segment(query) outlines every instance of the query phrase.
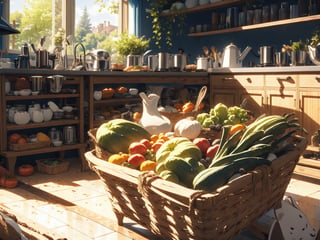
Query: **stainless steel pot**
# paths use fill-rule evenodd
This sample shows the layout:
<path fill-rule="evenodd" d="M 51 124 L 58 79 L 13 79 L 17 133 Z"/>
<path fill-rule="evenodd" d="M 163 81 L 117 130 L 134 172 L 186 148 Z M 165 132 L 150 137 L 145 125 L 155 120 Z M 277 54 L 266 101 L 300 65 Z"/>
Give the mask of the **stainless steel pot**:
<path fill-rule="evenodd" d="M 156 71 L 158 68 L 158 55 L 149 55 L 147 58 L 147 65 L 152 71 Z"/>
<path fill-rule="evenodd" d="M 141 55 L 128 55 L 127 58 L 126 67 L 133 66 L 142 66 L 143 64 L 143 56 Z"/>
<path fill-rule="evenodd" d="M 63 140 L 64 144 L 75 144 L 77 142 L 76 135 L 76 131 L 75 126 L 65 126 L 63 129 Z"/>
<path fill-rule="evenodd" d="M 294 66 L 301 66 L 306 65 L 306 62 L 307 52 L 302 50 L 298 50 L 296 51 L 292 51 L 291 54 L 291 64 Z"/>
<path fill-rule="evenodd" d="M 197 70 L 201 70 L 206 71 L 208 70 L 208 65 L 209 61 L 208 57 L 198 57 L 197 60 Z"/>
<path fill-rule="evenodd" d="M 265 66 L 270 66 L 274 65 L 274 60 L 275 56 L 274 54 L 274 50 L 272 46 L 263 46 L 261 47 L 260 48 L 260 65 Z"/>
<path fill-rule="evenodd" d="M 32 76 L 30 77 L 31 85 L 31 90 L 36 92 L 37 91 L 42 92 L 44 90 L 45 84 L 43 76 Z"/>
<path fill-rule="evenodd" d="M 184 70 L 186 65 L 187 65 L 187 56 L 188 55 L 180 53 L 182 54 L 174 54 L 173 57 L 173 69 L 178 71 L 182 71 Z"/>
<path fill-rule="evenodd" d="M 170 53 L 166 52 L 162 52 L 158 53 L 158 71 L 169 71 L 173 66 L 172 55 Z"/>
<path fill-rule="evenodd" d="M 49 88 L 50 86 L 49 91 L 52 93 L 60 93 L 62 89 L 65 78 L 64 76 L 60 75 L 55 75 L 47 77 L 47 78 L 49 84 Z"/>
<path fill-rule="evenodd" d="M 288 66 L 289 64 L 289 57 L 287 53 L 288 52 L 276 52 L 275 55 L 275 65 L 278 66 Z"/>

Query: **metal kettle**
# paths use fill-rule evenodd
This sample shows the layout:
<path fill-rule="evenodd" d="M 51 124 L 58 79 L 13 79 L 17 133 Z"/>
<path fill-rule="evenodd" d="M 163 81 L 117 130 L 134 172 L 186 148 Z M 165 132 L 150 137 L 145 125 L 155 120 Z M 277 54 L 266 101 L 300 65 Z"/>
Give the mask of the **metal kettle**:
<path fill-rule="evenodd" d="M 110 68 L 110 56 L 108 52 L 104 50 L 100 49 L 97 49 L 87 54 L 91 57 L 93 64 L 93 70 L 96 71 L 100 71 L 109 70 Z"/>
<path fill-rule="evenodd" d="M 241 52 L 239 48 L 237 46 L 232 43 L 229 44 L 229 45 L 225 47 L 222 56 L 222 67 L 242 67 L 242 62 L 247 55 L 251 50 L 252 48 L 248 46 Z"/>
<path fill-rule="evenodd" d="M 49 53 L 43 46 L 43 45 L 45 41 L 45 37 L 42 37 L 40 40 L 40 46 L 38 50 L 37 51 L 34 45 L 35 44 L 31 44 L 31 48 L 32 47 L 34 52 L 36 55 L 36 67 L 39 68 L 48 68 L 49 66 Z"/>

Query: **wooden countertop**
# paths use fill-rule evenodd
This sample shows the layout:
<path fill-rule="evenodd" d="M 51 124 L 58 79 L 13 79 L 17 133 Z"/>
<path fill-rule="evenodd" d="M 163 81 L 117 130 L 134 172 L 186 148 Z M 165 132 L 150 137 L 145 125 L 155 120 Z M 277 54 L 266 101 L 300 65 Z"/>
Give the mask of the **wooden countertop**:
<path fill-rule="evenodd" d="M 174 76 L 185 77 L 189 77 L 193 76 L 198 77 L 205 77 L 214 74 L 252 74 L 285 73 L 320 73 L 320 66 L 290 66 L 286 67 L 253 67 L 231 68 L 218 68 L 213 70 L 213 72 L 130 72 L 108 71 L 80 71 L 66 70 L 60 71 L 49 69 L 0 69 L 0 74 L 41 74 L 48 75 L 59 74 L 63 75 L 65 74 L 69 75 L 94 76 L 157 76 L 162 77 L 167 76 L 176 77 Z"/>

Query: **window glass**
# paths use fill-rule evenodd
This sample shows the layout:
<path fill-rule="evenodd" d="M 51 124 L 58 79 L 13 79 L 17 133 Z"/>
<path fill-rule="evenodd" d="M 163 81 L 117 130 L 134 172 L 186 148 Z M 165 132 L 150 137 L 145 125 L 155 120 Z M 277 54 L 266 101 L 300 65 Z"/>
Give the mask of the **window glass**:
<path fill-rule="evenodd" d="M 36 0 L 10 0 L 10 23 L 22 33 L 10 35 L 9 49 L 20 51 L 21 46 L 25 43 L 33 43 L 36 48 L 42 46 L 52 52 L 62 36 L 63 44 L 66 39 L 76 42 L 82 42 L 88 51 L 95 48 L 102 48 L 111 52 L 111 40 L 118 35 L 118 31 L 120 19 L 118 8 L 118 0 L 107 1 L 95 0 L 75 0 L 73 6 L 73 1 L 67 0 L 54 0 L 50 1 Z M 74 23 L 72 30 L 65 34 L 64 22 L 70 23 Z M 75 9 L 74 14 L 71 14 L 72 11 L 68 11 L 68 7 Z M 41 43 L 40 39 L 45 35 L 45 41 Z M 67 10 L 63 11 L 64 7 L 63 4 L 67 4 Z M 106 2 L 110 4 L 103 5 Z"/>

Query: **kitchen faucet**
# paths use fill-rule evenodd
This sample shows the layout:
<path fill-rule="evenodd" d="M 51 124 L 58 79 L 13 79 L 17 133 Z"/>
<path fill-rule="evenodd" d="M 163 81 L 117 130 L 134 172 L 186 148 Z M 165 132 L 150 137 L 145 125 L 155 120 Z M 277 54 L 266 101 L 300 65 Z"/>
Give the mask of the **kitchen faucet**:
<path fill-rule="evenodd" d="M 77 43 L 74 48 L 74 58 L 72 66 L 73 71 L 74 70 L 81 70 L 86 71 L 86 53 L 84 45 L 81 43 Z M 82 49 L 83 53 L 83 61 L 82 63 L 82 59 L 80 54 L 79 61 L 77 59 L 76 52 L 77 52 L 77 48 L 79 45 Z"/>

